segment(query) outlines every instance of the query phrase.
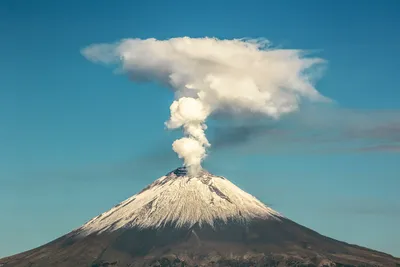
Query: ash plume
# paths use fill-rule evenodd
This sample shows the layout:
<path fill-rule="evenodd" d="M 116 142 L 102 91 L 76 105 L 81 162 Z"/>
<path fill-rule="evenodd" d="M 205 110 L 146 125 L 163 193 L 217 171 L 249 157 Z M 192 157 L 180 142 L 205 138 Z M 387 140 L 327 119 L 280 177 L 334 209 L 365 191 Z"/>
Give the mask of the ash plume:
<path fill-rule="evenodd" d="M 235 114 L 246 112 L 261 114 L 274 119 L 278 119 L 283 115 L 297 110 L 302 99 L 313 101 L 328 101 L 314 87 L 312 81 L 318 68 L 324 62 L 321 58 L 307 57 L 303 50 L 283 49 L 274 49 L 266 39 L 242 39 L 222 40 L 214 38 L 195 38 L 183 37 L 165 40 L 149 39 L 125 39 L 112 44 L 94 44 L 83 49 L 82 54 L 88 59 L 93 62 L 109 64 L 116 64 L 136 82 L 156 82 L 172 88 L 176 97 L 170 107 L 170 118 L 165 124 L 168 129 L 183 129 L 184 137 L 174 142 L 171 148 L 184 160 L 184 164 L 193 175 L 201 168 L 201 162 L 205 157 L 210 144 L 205 134 L 207 118 L 212 114 L 221 110 Z"/>

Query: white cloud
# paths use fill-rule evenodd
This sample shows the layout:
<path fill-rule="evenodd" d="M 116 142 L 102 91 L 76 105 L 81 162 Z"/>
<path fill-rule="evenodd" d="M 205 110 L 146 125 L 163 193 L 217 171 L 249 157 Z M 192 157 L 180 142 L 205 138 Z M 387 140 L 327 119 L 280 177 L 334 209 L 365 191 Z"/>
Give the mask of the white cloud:
<path fill-rule="evenodd" d="M 183 127 L 186 137 L 174 143 L 174 151 L 178 153 L 180 158 L 184 159 L 186 165 L 199 170 L 201 161 L 205 156 L 205 147 L 209 146 L 204 130 L 206 129 L 205 122 L 208 116 L 218 110 L 228 110 L 234 113 L 239 112 L 250 112 L 263 114 L 277 120 L 284 114 L 296 111 L 302 98 L 314 101 L 327 101 L 314 87 L 311 80 L 313 70 L 325 61 L 319 58 L 307 58 L 302 50 L 271 49 L 267 40 L 247 40 L 243 39 L 223 40 L 212 38 L 193 38 L 185 37 L 166 40 L 146 39 L 126 39 L 114 44 L 94 44 L 82 50 L 83 55 L 90 60 L 107 64 L 114 63 L 120 64 L 123 71 L 129 74 L 134 81 L 153 81 L 170 86 L 176 93 L 176 99 L 171 106 L 171 119 L 165 124 L 170 128 Z M 197 142 L 203 149 L 199 149 L 193 142 Z M 191 142 L 186 147 L 185 142 Z"/>

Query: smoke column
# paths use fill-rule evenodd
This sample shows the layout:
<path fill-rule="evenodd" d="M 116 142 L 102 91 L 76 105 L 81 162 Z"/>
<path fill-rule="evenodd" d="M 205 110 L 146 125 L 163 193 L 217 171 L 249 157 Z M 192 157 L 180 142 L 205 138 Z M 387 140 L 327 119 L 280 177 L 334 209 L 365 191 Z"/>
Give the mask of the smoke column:
<path fill-rule="evenodd" d="M 298 110 L 301 99 L 307 99 L 313 101 L 328 101 L 313 87 L 312 80 L 316 68 L 323 63 L 323 59 L 306 57 L 304 52 L 300 50 L 274 49 L 270 47 L 268 41 L 261 39 L 244 39 L 222 40 L 214 38 L 194 38 L 184 37 L 165 40 L 149 39 L 125 39 L 113 44 L 94 44 L 82 50 L 83 55 L 92 62 L 111 64 L 116 64 L 136 82 L 150 81 L 160 83 L 172 88 L 175 92 L 176 97 L 170 107 L 170 118 L 165 124 L 168 129 L 182 129 L 184 134 L 183 138 L 174 141 L 172 148 L 184 162 L 184 164 L 193 175 L 201 169 L 201 163 L 206 155 L 206 150 L 210 145 L 205 133 L 207 127 L 205 123 L 208 117 L 214 112 L 220 110 L 229 111 L 233 113 L 248 112 L 263 114 L 274 119 L 279 119 L 282 115 Z"/>

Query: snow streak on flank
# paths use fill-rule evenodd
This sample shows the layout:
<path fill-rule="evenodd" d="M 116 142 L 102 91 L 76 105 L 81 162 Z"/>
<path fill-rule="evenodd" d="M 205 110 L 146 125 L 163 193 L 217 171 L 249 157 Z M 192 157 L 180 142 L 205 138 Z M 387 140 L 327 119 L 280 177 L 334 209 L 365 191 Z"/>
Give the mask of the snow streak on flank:
<path fill-rule="evenodd" d="M 123 228 L 137 227 L 142 228 L 159 228 L 171 223 L 177 227 L 190 227 L 198 223 L 200 226 L 206 224 L 213 226 L 217 220 L 226 223 L 231 220 L 235 221 L 246 222 L 252 219 L 278 219 L 283 216 L 265 205 L 251 195 L 245 192 L 223 177 L 214 176 L 204 170 L 195 177 L 187 176 L 184 168 L 179 168 L 154 182 L 139 193 L 122 202 L 110 210 L 94 218 L 76 231 L 81 234 L 86 235 L 97 232 L 112 231 Z"/>

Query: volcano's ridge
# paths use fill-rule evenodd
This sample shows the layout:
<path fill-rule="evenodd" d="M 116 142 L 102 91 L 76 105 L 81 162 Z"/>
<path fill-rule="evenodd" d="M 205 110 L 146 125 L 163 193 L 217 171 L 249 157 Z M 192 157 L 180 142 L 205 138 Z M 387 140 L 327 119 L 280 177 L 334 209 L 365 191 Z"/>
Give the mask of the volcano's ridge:
<path fill-rule="evenodd" d="M 138 193 L 117 205 L 110 210 L 92 219 L 78 230 L 83 234 L 89 234 L 94 232 L 113 231 L 118 229 L 135 227 L 144 228 L 159 228 L 173 224 L 177 227 L 190 227 L 196 224 L 201 225 L 206 224 L 213 225 L 216 221 L 220 222 L 237 221 L 246 222 L 253 219 L 280 219 L 281 215 L 267 206 L 251 195 L 243 191 L 224 177 L 214 175 L 204 170 L 194 176 L 188 175 L 187 169 L 183 167 L 174 170 L 158 179 Z"/>
<path fill-rule="evenodd" d="M 387 254 L 338 241 L 327 237 L 285 218 L 233 184 L 226 178 L 214 175 L 204 170 L 195 175 L 189 175 L 186 168 L 178 168 L 161 177 L 140 192 L 117 205 L 110 210 L 94 218 L 81 227 L 47 244 L 33 250 L 9 257 L 0 260 L 0 267 L 31 267 L 144 266 L 202 266 L 225 267 L 229 266 L 318 267 L 400 267 L 400 260 Z"/>

